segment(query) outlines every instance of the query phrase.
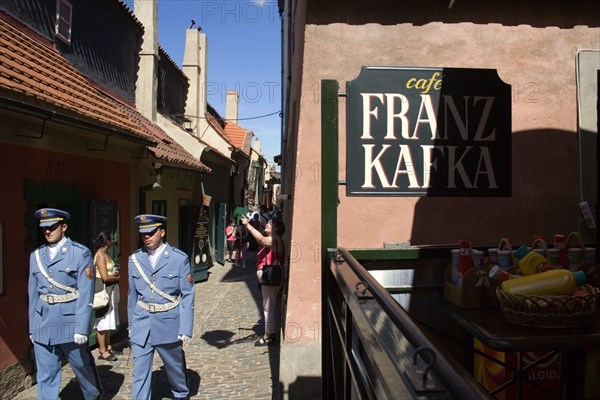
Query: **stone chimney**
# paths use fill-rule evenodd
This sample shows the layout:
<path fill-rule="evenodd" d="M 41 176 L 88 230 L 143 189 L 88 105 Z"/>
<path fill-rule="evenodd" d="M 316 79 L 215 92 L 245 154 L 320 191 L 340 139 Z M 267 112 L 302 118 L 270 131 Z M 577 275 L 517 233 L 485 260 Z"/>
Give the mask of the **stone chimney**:
<path fill-rule="evenodd" d="M 205 132 L 208 127 L 208 123 L 206 118 L 207 108 L 207 38 L 205 34 L 196 29 L 188 29 L 186 32 L 186 38 L 183 62 L 182 67 L 184 74 L 189 78 L 189 88 L 185 111 L 186 117 L 192 121 L 193 135 L 197 136 Z"/>
<path fill-rule="evenodd" d="M 228 90 L 226 94 L 226 119 L 228 122 L 232 122 L 236 124 L 238 123 L 238 110 L 239 96 L 236 90 Z"/>
<path fill-rule="evenodd" d="M 159 58 L 158 41 L 158 0 L 134 0 L 135 17 L 141 22 L 144 27 L 143 41 L 141 47 L 139 67 L 136 85 L 136 108 L 145 117 L 152 121 L 156 121 L 157 105 L 157 71 Z"/>

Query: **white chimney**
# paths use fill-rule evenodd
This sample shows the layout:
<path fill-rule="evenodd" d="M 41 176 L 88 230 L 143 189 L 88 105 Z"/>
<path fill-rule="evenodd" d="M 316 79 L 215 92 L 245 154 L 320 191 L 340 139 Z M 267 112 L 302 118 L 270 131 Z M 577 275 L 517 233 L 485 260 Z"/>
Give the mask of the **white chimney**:
<path fill-rule="evenodd" d="M 157 72 L 159 58 L 158 41 L 158 0 L 134 0 L 135 17 L 141 22 L 144 27 L 143 41 L 141 47 L 139 68 L 137 76 L 136 87 L 136 107 L 141 114 L 152 121 L 156 121 L 157 103 L 157 81 L 158 77 Z"/>
<path fill-rule="evenodd" d="M 184 73 L 189 79 L 189 88 L 185 111 L 186 117 L 192 121 L 191 125 L 196 136 L 200 132 L 205 132 L 208 126 L 208 123 L 206 118 L 207 108 L 207 38 L 205 34 L 196 29 L 188 29 L 186 32 L 186 38 L 183 62 L 182 67 Z"/>
<path fill-rule="evenodd" d="M 226 96 L 226 119 L 228 122 L 232 122 L 236 124 L 238 123 L 238 110 L 239 96 L 236 90 L 228 90 Z"/>

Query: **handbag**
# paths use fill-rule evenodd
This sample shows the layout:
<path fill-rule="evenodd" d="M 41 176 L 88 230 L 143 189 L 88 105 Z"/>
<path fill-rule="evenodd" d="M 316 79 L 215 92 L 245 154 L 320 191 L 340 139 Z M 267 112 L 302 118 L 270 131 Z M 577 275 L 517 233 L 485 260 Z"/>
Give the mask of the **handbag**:
<path fill-rule="evenodd" d="M 283 269 L 279 262 L 277 257 L 274 262 L 271 258 L 271 263 L 275 262 L 278 264 L 272 264 L 263 266 L 262 271 L 262 285 L 267 286 L 280 286 L 282 282 L 283 273 Z M 275 241 L 276 246 L 278 241 Z"/>
<path fill-rule="evenodd" d="M 93 301 L 92 306 L 93 310 L 97 310 L 106 307 L 109 303 L 110 299 L 109 294 L 103 281 L 102 284 L 102 290 L 95 292 Z M 96 286 L 98 286 L 98 282 L 96 282 Z"/>

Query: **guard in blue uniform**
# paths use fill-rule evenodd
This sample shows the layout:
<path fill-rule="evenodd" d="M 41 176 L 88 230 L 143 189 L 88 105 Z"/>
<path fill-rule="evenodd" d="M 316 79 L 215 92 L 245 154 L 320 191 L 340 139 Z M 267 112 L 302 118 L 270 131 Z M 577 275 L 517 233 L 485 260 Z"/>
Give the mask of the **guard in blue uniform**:
<path fill-rule="evenodd" d="M 95 363 L 87 344 L 94 292 L 94 281 L 95 273 L 90 250 L 84 246 L 71 240 L 66 236 L 68 213 L 59 209 L 43 208 L 35 212 L 47 243 L 36 250 L 30 255 L 28 288 L 29 300 L 29 333 L 34 347 L 37 372 L 37 396 L 39 400 L 58 399 L 61 379 L 61 356 L 66 356 L 79 382 L 85 400 L 99 399 L 102 390 Z"/>
<path fill-rule="evenodd" d="M 135 217 L 135 221 L 138 225 L 143 247 L 132 254 L 128 261 L 129 281 L 128 304 L 129 334 L 134 362 L 132 382 L 132 400 L 151 399 L 151 379 L 153 358 L 155 349 L 162 358 L 174 399 L 188 399 L 189 391 L 186 375 L 185 357 L 182 344 L 192 337 L 194 310 L 194 288 L 189 257 L 184 253 L 164 242 L 166 217 L 156 215 L 146 214 Z"/>

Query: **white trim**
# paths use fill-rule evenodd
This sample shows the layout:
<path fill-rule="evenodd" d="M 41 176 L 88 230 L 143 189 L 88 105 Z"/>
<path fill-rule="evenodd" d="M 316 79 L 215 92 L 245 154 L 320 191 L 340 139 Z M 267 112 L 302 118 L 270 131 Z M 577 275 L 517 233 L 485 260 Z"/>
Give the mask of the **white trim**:
<path fill-rule="evenodd" d="M 67 0 L 56 0 L 55 32 L 56 37 L 66 43 L 70 45 L 71 43 L 72 21 L 73 7 L 71 3 Z M 68 16 L 63 13 L 61 15 L 61 10 L 64 6 L 68 11 Z M 67 29 L 67 32 L 63 32 L 63 29 L 59 29 L 62 27 Z"/>

